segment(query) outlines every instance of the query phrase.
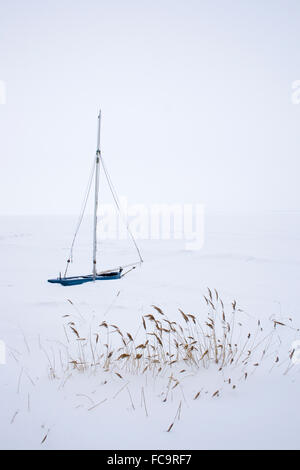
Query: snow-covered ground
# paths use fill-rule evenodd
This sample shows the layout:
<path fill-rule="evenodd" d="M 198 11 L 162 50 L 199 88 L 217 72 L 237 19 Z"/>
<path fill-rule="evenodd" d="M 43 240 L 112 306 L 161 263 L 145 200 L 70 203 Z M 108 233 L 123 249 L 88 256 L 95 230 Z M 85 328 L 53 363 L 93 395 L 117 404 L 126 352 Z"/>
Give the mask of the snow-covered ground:
<path fill-rule="evenodd" d="M 131 449 L 144 448 L 160 449 L 299 448 L 300 422 L 299 394 L 300 366 L 296 365 L 286 374 L 286 358 L 293 341 L 300 338 L 297 328 L 300 324 L 299 282 L 300 276 L 300 213 L 268 213 L 243 215 L 214 214 L 206 216 L 205 243 L 201 251 L 187 252 L 181 240 L 157 241 L 145 240 L 140 242 L 145 262 L 141 269 L 137 269 L 119 281 L 101 282 L 66 288 L 45 282 L 50 277 L 55 277 L 64 264 L 75 221 L 67 217 L 0 217 L 0 288 L 1 296 L 0 339 L 6 343 L 7 361 L 0 368 L 1 401 L 0 406 L 0 447 L 4 449 L 53 448 Z M 272 331 L 272 318 L 290 326 L 276 328 L 277 342 L 281 366 L 273 367 L 271 353 L 263 367 L 257 367 L 245 382 L 241 370 L 217 371 L 216 367 L 190 372 L 166 403 L 160 398 L 169 377 L 154 379 L 148 376 L 126 376 L 122 379 L 111 373 L 107 379 L 104 372 L 80 374 L 49 379 L 49 362 L 66 339 L 63 327 L 65 314 L 76 317 L 84 330 L 92 323 L 100 324 L 104 320 L 135 334 L 140 324 L 141 316 L 152 312 L 151 304 L 159 305 L 173 319 L 178 319 L 178 309 L 205 317 L 206 311 L 203 295 L 207 293 L 207 286 L 218 290 L 227 307 L 234 298 L 244 311 L 240 313 L 242 323 L 251 324 L 259 318 Z M 87 225 L 79 241 L 73 273 L 84 274 L 90 271 L 90 239 Z M 111 241 L 102 246 L 110 260 L 126 259 L 126 242 Z M 181 401 L 181 415 L 170 432 L 166 432 L 176 414 Z M 216 390 L 220 390 L 219 397 L 211 397 Z M 230 378 L 235 390 L 225 382 Z M 147 407 L 141 399 L 142 389 Z M 200 398 L 193 399 L 201 389 Z"/>

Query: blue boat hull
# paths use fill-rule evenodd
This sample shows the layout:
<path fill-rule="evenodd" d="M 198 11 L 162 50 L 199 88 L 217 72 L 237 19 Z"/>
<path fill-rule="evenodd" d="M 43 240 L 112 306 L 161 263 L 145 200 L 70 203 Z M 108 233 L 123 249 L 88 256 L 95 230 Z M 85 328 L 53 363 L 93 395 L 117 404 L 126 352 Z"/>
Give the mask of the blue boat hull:
<path fill-rule="evenodd" d="M 109 280 L 120 279 L 121 277 L 122 270 L 117 271 L 98 274 L 94 279 L 93 275 L 80 276 L 74 277 L 70 277 L 51 279 L 48 280 L 49 283 L 59 284 L 63 286 L 70 286 L 84 284 L 84 283 L 96 281 L 101 280 Z"/>

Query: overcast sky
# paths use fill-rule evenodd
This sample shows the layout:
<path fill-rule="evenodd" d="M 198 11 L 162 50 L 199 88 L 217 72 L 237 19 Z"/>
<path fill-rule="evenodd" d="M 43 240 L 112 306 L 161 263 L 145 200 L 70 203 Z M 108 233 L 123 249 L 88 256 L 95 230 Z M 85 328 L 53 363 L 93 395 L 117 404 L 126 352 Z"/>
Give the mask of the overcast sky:
<path fill-rule="evenodd" d="M 0 0 L 0 79 L 6 83 L 6 104 L 0 105 L 0 214 L 78 213 L 96 146 L 97 111 L 100 105 L 103 113 L 102 150 L 115 185 L 120 195 L 126 196 L 131 203 L 183 203 L 196 202 L 206 204 L 207 209 L 254 211 L 258 209 L 283 210 L 300 210 L 299 179 L 300 105 L 291 104 L 292 83 L 300 77 L 300 0 L 148 0 L 89 0 L 73 1 Z"/>

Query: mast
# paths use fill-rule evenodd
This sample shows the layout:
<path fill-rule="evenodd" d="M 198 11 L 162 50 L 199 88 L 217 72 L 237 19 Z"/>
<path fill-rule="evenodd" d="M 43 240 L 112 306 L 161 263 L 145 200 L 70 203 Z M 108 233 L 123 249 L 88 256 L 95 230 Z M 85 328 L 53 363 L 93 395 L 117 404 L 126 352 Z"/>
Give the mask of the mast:
<path fill-rule="evenodd" d="M 98 125 L 97 142 L 96 159 L 95 166 L 96 164 L 95 173 L 95 189 L 94 212 L 94 216 L 93 239 L 93 277 L 95 281 L 97 271 L 96 265 L 97 259 L 97 213 L 98 207 L 99 185 L 99 180 L 100 160 L 101 156 L 100 145 L 100 136 L 101 114 L 101 109 L 98 116 Z"/>

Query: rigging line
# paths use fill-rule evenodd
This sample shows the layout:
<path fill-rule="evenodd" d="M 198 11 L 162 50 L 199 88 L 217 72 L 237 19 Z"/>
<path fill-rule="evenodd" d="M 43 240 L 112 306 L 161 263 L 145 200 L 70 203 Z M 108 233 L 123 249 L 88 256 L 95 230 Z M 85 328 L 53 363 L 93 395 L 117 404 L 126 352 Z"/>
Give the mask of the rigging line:
<path fill-rule="evenodd" d="M 122 213 L 120 206 L 120 203 L 117 194 L 110 177 L 106 168 L 106 166 L 104 162 L 103 157 L 101 157 L 101 161 L 104 172 L 110 189 L 115 202 L 118 210 L 122 218 L 125 225 L 139 256 L 140 263 L 144 262 L 143 261 L 140 251 L 138 247 L 135 239 L 129 227 L 129 223 L 125 220 L 125 218 Z"/>
<path fill-rule="evenodd" d="M 135 239 L 129 227 L 129 223 L 126 221 L 124 216 L 122 213 L 118 196 L 106 167 L 103 158 L 101 158 L 102 164 L 107 181 L 113 197 L 118 210 L 122 219 L 123 219 L 123 223 L 124 223 L 130 236 L 139 256 L 139 262 L 142 263 L 143 261 L 141 254 Z"/>
<path fill-rule="evenodd" d="M 133 267 L 127 271 L 122 274 L 121 277 L 122 278 L 123 277 L 130 272 L 135 269 L 137 268 L 135 266 Z"/>
<path fill-rule="evenodd" d="M 139 265 L 140 261 L 139 261 L 125 265 L 122 265 L 122 269 L 124 269 L 128 267 L 137 266 L 138 263 Z"/>
<path fill-rule="evenodd" d="M 91 188 L 92 184 L 93 177 L 95 169 L 96 160 L 94 158 L 90 174 L 83 201 L 81 208 L 80 214 L 78 219 L 75 232 L 70 249 L 69 256 L 67 262 L 66 269 L 65 267 L 64 277 L 66 277 L 70 261 L 71 262 L 73 262 L 73 250 L 76 238 L 82 222 L 86 207 Z"/>

